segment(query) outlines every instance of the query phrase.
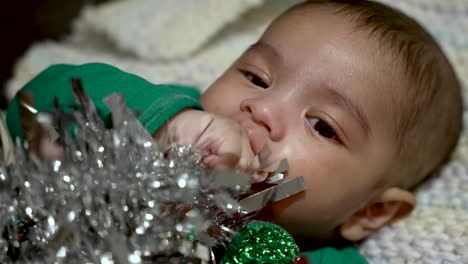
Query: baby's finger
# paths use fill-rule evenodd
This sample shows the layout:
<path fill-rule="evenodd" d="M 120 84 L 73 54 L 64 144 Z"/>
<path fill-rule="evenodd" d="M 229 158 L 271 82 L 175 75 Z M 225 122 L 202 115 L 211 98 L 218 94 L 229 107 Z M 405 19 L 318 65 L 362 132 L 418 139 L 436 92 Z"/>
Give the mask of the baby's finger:
<path fill-rule="evenodd" d="M 202 163 L 208 168 L 214 169 L 218 169 L 222 170 L 235 168 L 239 161 L 239 156 L 232 153 L 223 153 L 225 154 L 215 155 L 209 155 L 203 158 Z"/>
<path fill-rule="evenodd" d="M 260 178 L 266 178 L 256 173 L 260 170 L 261 164 L 259 156 L 254 153 L 250 145 L 250 144 L 247 133 L 245 130 L 245 137 L 242 138 L 242 142 L 241 159 L 239 162 L 238 168 L 243 171 L 249 174 L 252 178 L 252 182 L 262 181 L 261 180 Z"/>
<path fill-rule="evenodd" d="M 245 129 L 241 129 L 240 132 L 240 143 L 239 141 L 240 147 L 240 159 L 237 168 L 244 171 L 249 171 L 255 169 L 250 167 L 256 164 L 252 163 L 255 156 L 255 155 L 252 150 L 250 144 L 247 131 Z"/>
<path fill-rule="evenodd" d="M 64 154 L 63 148 L 53 140 L 53 136 L 51 136 L 52 132 L 46 128 L 42 123 L 35 122 L 31 131 L 31 137 L 29 141 L 30 149 L 41 158 L 45 159 L 54 160 L 52 159 L 59 160 L 63 158 Z"/>
<path fill-rule="evenodd" d="M 251 178 L 251 182 L 253 183 L 257 183 L 265 181 L 268 176 L 268 172 L 259 170 L 261 171 L 256 171 L 252 174 Z"/>
<path fill-rule="evenodd" d="M 58 160 L 62 159 L 64 155 L 63 148 L 54 142 L 51 141 L 47 139 L 43 139 L 45 140 L 41 140 L 40 144 L 39 144 L 37 152 L 40 157 L 47 159 Z"/>

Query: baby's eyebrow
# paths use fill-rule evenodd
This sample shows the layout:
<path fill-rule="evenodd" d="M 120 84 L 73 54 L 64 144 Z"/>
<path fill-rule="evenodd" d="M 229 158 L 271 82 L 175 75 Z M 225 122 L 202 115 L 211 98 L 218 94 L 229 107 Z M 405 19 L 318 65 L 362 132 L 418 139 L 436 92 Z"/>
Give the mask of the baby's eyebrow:
<path fill-rule="evenodd" d="M 358 123 L 364 132 L 365 136 L 368 137 L 371 129 L 370 128 L 370 124 L 367 117 L 364 112 L 363 112 L 361 107 L 338 91 L 337 90 L 330 87 L 325 87 L 325 91 L 332 99 L 334 103 L 341 106 L 342 105 L 346 107 L 347 109 Z"/>
<path fill-rule="evenodd" d="M 282 63 L 283 59 L 280 53 L 272 46 L 271 45 L 260 40 L 248 48 L 247 51 L 254 51 L 258 52 L 262 54 L 268 58 L 272 59 L 276 66 L 277 65 L 281 63 Z"/>

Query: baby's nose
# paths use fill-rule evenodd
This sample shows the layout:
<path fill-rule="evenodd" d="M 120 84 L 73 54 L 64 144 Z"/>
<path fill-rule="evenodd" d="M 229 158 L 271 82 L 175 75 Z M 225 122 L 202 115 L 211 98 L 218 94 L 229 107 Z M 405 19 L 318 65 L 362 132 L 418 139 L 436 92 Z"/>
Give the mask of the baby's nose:
<path fill-rule="evenodd" d="M 283 117 L 284 113 L 281 111 L 281 107 L 275 104 L 272 98 L 260 97 L 255 98 L 251 98 L 243 100 L 240 106 L 242 112 L 246 112 L 251 115 L 252 119 L 255 123 L 264 127 L 268 132 L 270 139 L 274 141 L 279 141 L 284 135 L 286 123 Z"/>

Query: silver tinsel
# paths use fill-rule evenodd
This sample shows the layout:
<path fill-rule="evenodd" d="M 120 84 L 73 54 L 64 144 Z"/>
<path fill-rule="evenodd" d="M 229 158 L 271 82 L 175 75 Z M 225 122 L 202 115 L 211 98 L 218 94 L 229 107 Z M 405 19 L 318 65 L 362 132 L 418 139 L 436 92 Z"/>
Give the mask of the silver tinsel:
<path fill-rule="evenodd" d="M 133 115 L 119 95 L 111 95 L 104 101 L 112 112 L 113 129 L 104 128 L 89 97 L 78 87 L 74 87 L 73 93 L 83 109 L 72 114 L 63 113 L 58 107 L 54 113 L 34 113 L 35 127 L 45 131 L 52 126 L 58 127 L 59 141 L 64 150 L 62 159 L 41 159 L 28 149 L 31 145 L 16 143 L 15 162 L 7 166 L 4 162 L 0 166 L 0 229 L 3 235 L 0 239 L 0 263 L 20 262 L 25 263 L 206 263 L 214 261 L 212 248 L 229 242 L 235 232 L 245 224 L 245 215 L 241 212 L 237 198 L 249 188 L 249 178 L 242 173 L 210 171 L 200 166 L 201 154 L 193 152 L 190 146 L 173 145 L 162 147 L 156 145 L 152 138 Z M 22 107 L 33 107 L 23 102 Z M 70 126 L 71 120 L 79 125 Z M 68 133 L 72 128 L 75 133 Z"/>

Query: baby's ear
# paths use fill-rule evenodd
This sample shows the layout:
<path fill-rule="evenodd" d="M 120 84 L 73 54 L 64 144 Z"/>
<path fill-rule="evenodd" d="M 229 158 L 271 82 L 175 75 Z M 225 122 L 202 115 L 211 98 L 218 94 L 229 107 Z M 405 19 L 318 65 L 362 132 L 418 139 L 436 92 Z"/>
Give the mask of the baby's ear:
<path fill-rule="evenodd" d="M 342 237 L 350 241 L 359 241 L 367 237 L 375 232 L 382 227 L 390 223 L 408 215 L 414 209 L 415 203 L 415 197 L 411 192 L 398 188 L 390 188 L 383 192 L 379 196 L 366 206 L 351 216 L 349 220 L 342 225 L 339 229 Z"/>

